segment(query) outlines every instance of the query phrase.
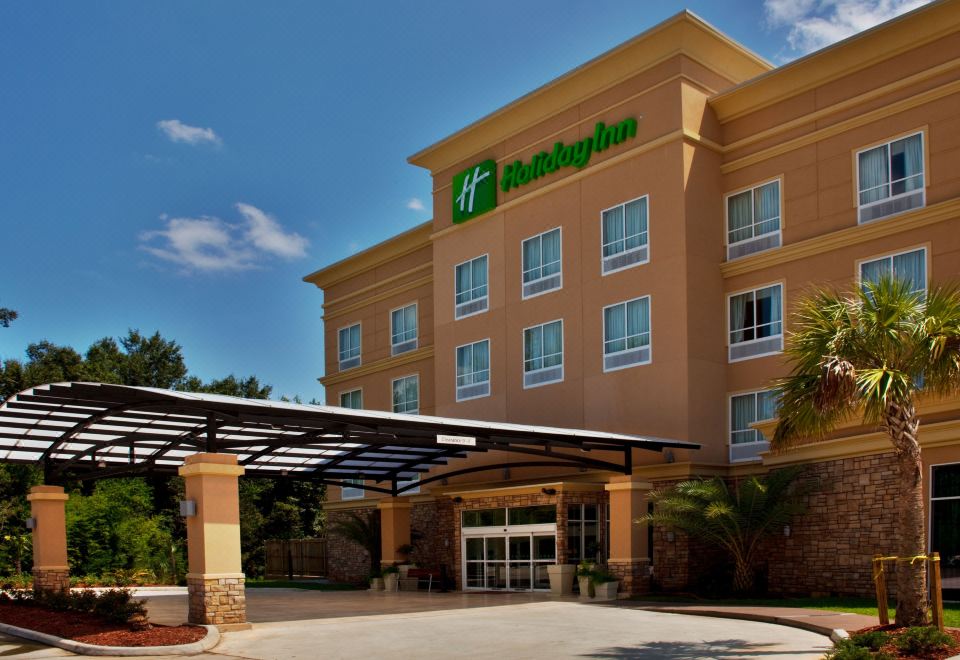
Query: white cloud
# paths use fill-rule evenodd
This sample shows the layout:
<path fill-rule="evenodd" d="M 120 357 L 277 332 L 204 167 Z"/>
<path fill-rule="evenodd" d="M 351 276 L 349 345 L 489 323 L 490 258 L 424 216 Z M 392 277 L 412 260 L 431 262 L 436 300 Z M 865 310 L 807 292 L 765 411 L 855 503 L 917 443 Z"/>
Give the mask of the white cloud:
<path fill-rule="evenodd" d="M 425 207 L 423 201 L 418 198 L 412 198 L 407 202 L 406 206 L 408 209 L 416 211 L 424 211 Z"/>
<path fill-rule="evenodd" d="M 289 259 L 305 256 L 308 241 L 296 233 L 286 233 L 276 220 L 261 210 L 248 204 L 237 203 L 236 207 L 244 221 L 238 224 L 230 224 L 216 217 L 204 216 L 197 218 L 169 218 L 164 215 L 159 219 L 166 224 L 163 229 L 144 232 L 140 235 L 141 249 L 163 260 L 183 266 L 185 270 L 210 272 L 247 270 L 260 267 L 266 257 L 277 256 Z"/>
<path fill-rule="evenodd" d="M 219 145 L 223 142 L 212 128 L 204 128 L 192 126 L 183 123 L 177 119 L 162 120 L 157 122 L 157 128 L 167 136 L 172 142 L 180 142 L 192 145 L 204 143 L 209 143 Z"/>
<path fill-rule="evenodd" d="M 773 28 L 789 28 L 787 40 L 791 56 L 799 56 L 822 48 L 926 4 L 931 0 L 763 0 L 768 25 Z"/>

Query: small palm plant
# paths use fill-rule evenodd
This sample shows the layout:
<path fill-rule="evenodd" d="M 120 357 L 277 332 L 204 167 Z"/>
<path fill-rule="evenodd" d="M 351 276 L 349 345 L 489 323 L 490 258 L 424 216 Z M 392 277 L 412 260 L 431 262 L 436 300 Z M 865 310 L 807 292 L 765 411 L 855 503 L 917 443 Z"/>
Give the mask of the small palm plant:
<path fill-rule="evenodd" d="M 335 521 L 329 525 L 329 532 L 342 536 L 364 548 L 368 552 L 370 560 L 370 574 L 380 574 L 381 568 L 381 534 L 379 512 L 374 511 L 368 518 L 351 511 L 347 518 Z"/>
<path fill-rule="evenodd" d="M 732 485 L 720 477 L 696 479 L 678 483 L 669 488 L 652 491 L 648 497 L 654 504 L 653 512 L 636 521 L 683 531 L 689 535 L 725 549 L 734 561 L 734 590 L 739 593 L 750 593 L 754 587 L 756 567 L 763 539 L 781 532 L 792 518 L 804 510 L 803 496 L 809 492 L 811 484 L 798 478 L 803 470 L 803 466 L 791 466 L 761 477 L 751 476 Z"/>
<path fill-rule="evenodd" d="M 793 367 L 789 376 L 780 381 L 779 419 L 772 443 L 775 450 L 806 439 L 822 437 L 844 420 L 859 413 L 867 425 L 881 427 L 889 437 L 896 456 L 901 497 L 889 504 L 898 508 L 897 553 L 902 557 L 916 557 L 926 553 L 917 399 L 921 392 L 944 396 L 960 393 L 960 295 L 955 288 L 939 288 L 926 294 L 910 283 L 887 275 L 845 296 L 831 291 L 815 291 L 797 303 L 786 353 Z M 904 562 L 898 564 L 896 624 L 906 626 L 920 625 L 926 622 L 927 595 L 924 561 Z"/>

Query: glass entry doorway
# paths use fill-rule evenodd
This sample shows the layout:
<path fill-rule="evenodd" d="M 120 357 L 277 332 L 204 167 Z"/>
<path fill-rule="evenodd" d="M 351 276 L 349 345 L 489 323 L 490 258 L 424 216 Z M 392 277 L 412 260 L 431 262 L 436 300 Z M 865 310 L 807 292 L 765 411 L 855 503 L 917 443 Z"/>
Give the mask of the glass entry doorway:
<path fill-rule="evenodd" d="M 520 533 L 478 534 L 471 530 L 464 535 L 464 585 L 465 589 L 533 591 L 532 590 L 549 590 L 548 566 L 556 563 L 556 531 L 554 525 L 552 530 L 543 530 Z"/>

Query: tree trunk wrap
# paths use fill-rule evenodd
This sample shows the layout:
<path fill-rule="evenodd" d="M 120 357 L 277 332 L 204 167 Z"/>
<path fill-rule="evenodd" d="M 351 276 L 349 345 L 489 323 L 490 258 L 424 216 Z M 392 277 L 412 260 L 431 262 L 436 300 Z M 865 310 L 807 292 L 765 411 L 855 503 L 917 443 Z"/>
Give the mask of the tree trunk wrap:
<path fill-rule="evenodd" d="M 884 424 L 894 446 L 902 489 L 899 504 L 898 535 L 898 555 L 902 558 L 910 558 L 924 555 L 926 551 L 921 451 L 917 438 L 919 423 L 913 403 L 903 405 L 889 404 L 884 415 Z M 914 626 L 927 624 L 927 612 L 926 561 L 897 561 L 897 597 L 896 620 L 897 625 Z"/>

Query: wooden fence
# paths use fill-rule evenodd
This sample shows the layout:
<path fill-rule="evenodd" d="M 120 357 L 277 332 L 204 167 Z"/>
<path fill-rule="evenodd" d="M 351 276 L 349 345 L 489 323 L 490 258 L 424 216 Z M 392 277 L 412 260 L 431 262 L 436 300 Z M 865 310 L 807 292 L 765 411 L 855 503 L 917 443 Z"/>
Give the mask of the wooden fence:
<path fill-rule="evenodd" d="M 325 537 L 311 539 L 277 540 L 265 540 L 266 566 L 265 571 L 268 578 L 284 578 L 327 577 L 327 546 Z"/>

